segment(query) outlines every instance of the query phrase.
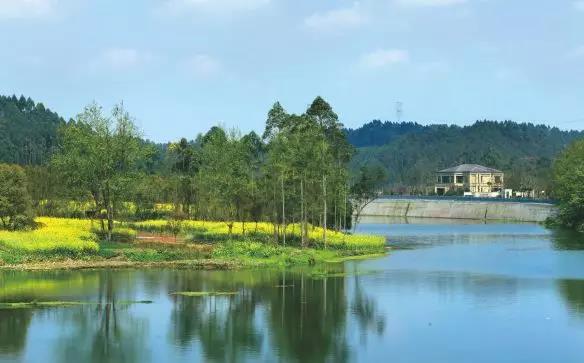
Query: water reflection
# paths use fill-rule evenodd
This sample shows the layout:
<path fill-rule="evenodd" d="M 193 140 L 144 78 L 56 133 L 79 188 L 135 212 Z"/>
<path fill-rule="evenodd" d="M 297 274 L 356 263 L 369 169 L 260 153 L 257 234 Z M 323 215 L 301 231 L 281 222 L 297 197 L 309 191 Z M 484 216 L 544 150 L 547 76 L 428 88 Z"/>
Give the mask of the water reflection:
<path fill-rule="evenodd" d="M 572 313 L 572 315 L 580 319 L 584 319 L 584 280 L 576 280 L 564 279 L 562 280 L 558 280 L 558 287 L 561 294 L 564 299 L 566 304 L 568 308 Z"/>
<path fill-rule="evenodd" d="M 236 361 L 237 357 L 248 352 L 259 352 L 262 342 L 261 335 L 254 323 L 257 304 L 257 300 L 253 291 L 240 288 L 240 283 L 233 279 L 219 279 L 214 281 L 205 279 L 207 273 L 196 273 L 185 271 L 173 272 L 169 287 L 169 293 L 180 291 L 239 291 L 239 295 L 231 296 L 199 298 L 172 295 L 174 305 L 171 316 L 172 324 L 171 338 L 182 348 L 189 348 L 194 342 L 199 342 L 207 360 L 220 362 L 227 361 Z M 216 274 L 225 276 L 224 271 Z"/>
<path fill-rule="evenodd" d="M 147 320 L 136 318 L 131 312 L 131 307 L 127 301 L 120 301 L 120 295 L 131 296 L 132 289 L 128 290 L 129 287 L 123 273 L 119 274 L 112 271 L 103 271 L 97 275 L 97 287 L 94 299 L 96 306 L 91 305 L 78 309 L 66 309 L 60 312 L 59 322 L 71 325 L 71 334 L 62 346 L 55 347 L 56 361 L 110 362 L 139 362 L 149 355 L 149 349 L 144 339 L 148 328 Z"/>
<path fill-rule="evenodd" d="M 560 229 L 555 229 L 552 233 L 552 239 L 553 247 L 558 250 L 584 250 L 584 233 L 574 231 L 570 230 Z"/>
<path fill-rule="evenodd" d="M 213 361 L 235 361 L 244 356 L 259 357 L 265 342 L 282 358 L 289 361 L 318 362 L 329 360 L 340 362 L 347 360 L 349 355 L 344 335 L 347 314 L 344 277 L 312 279 L 304 272 L 255 272 L 245 271 L 240 273 L 215 273 L 213 277 L 202 279 L 200 274 L 185 272 L 177 274 L 172 291 L 239 291 L 238 295 L 230 297 L 192 298 L 179 296 L 173 297 L 174 307 L 172 315 L 173 331 L 171 335 L 177 344 L 185 348 L 197 341 L 201 344 L 206 359 Z"/>
<path fill-rule="evenodd" d="M 13 311 L 7 310 L 0 310 L 0 359 L 2 355 L 13 356 L 19 355 L 25 347 L 28 328 L 30 324 L 33 312 L 24 310 L 17 310 Z"/>

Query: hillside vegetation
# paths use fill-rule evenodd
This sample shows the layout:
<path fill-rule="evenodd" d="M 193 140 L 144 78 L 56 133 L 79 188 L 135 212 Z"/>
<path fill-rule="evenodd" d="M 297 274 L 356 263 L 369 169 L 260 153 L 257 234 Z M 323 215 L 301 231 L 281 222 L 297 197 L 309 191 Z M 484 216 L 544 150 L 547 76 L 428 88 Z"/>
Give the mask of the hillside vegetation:
<path fill-rule="evenodd" d="M 50 155 L 56 146 L 58 128 L 65 123 L 64 119 L 47 108 L 41 103 L 36 103 L 29 98 L 12 96 L 0 96 L 0 162 L 24 165 L 38 165 L 48 162 Z"/>
<path fill-rule="evenodd" d="M 353 171 L 363 164 L 379 165 L 386 170 L 390 178 L 390 184 L 398 189 L 399 186 L 417 187 L 422 190 L 423 186 L 433 184 L 434 172 L 440 169 L 464 163 L 474 163 L 496 168 L 505 171 L 507 186 L 517 190 L 526 189 L 547 190 L 551 189 L 551 166 L 554 159 L 568 144 L 584 135 L 577 131 L 564 131 L 544 125 L 522 124 L 513 122 L 479 121 L 470 126 L 440 125 L 423 126 L 415 123 L 397 123 L 373 121 L 356 130 L 346 130 L 348 141 L 359 147 L 357 155 L 352 160 Z"/>

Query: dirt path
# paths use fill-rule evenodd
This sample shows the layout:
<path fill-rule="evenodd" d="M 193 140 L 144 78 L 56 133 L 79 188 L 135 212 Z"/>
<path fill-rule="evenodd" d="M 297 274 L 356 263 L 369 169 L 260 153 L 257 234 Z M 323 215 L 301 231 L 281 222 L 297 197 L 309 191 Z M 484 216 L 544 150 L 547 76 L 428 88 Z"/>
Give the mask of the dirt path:
<path fill-rule="evenodd" d="M 158 244 L 183 245 L 186 243 L 186 240 L 180 236 L 176 237 L 172 235 L 166 234 L 160 234 L 141 231 L 137 233 L 136 241 L 139 243 Z"/>

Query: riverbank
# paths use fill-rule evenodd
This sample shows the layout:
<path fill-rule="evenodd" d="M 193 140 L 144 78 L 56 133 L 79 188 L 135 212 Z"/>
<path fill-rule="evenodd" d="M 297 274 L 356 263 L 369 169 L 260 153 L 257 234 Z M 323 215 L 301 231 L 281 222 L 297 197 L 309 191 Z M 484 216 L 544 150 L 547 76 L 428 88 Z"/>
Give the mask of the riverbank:
<path fill-rule="evenodd" d="M 40 262 L 33 262 L 11 265 L 1 265 L 0 270 L 31 271 L 83 270 L 106 269 L 149 269 L 164 268 L 181 269 L 204 270 L 234 270 L 299 266 L 304 264 L 295 265 L 293 264 L 275 264 L 267 260 L 258 259 L 254 261 L 205 259 L 197 260 L 164 261 L 160 262 L 145 262 L 110 260 L 60 260 Z M 339 257 L 323 260 L 316 261 L 314 265 L 325 264 L 336 264 L 355 260 L 380 258 L 387 254 L 383 253 Z"/>
<path fill-rule="evenodd" d="M 48 218 L 39 218 L 40 228 L 33 231 L 14 232 L 0 231 L 0 269 L 21 270 L 46 270 L 114 268 L 159 268 L 163 267 L 197 269 L 234 269 L 312 265 L 342 262 L 351 259 L 385 255 L 385 237 L 353 235 L 330 231 L 327 246 L 315 237 L 320 231 L 313 229 L 313 235 L 309 240 L 309 247 L 290 246 L 298 241 L 298 236 L 291 231 L 287 246 L 270 242 L 268 226 L 254 226 L 254 230 L 232 230 L 228 237 L 219 228 L 221 223 L 211 222 L 186 221 L 177 236 L 165 235 L 166 221 L 152 221 L 119 226 L 115 238 L 122 242 L 99 242 L 98 236 L 92 232 L 96 228 L 90 220 L 83 220 Z M 159 235 L 148 235 L 148 239 L 141 240 L 138 235 L 144 231 L 151 233 L 156 230 Z"/>

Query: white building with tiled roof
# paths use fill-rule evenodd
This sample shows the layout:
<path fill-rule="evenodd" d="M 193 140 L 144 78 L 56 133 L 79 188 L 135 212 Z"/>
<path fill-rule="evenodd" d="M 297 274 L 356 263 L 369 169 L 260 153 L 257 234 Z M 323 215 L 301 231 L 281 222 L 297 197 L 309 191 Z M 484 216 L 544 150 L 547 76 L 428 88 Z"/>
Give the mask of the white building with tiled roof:
<path fill-rule="evenodd" d="M 499 170 L 475 164 L 464 164 L 438 171 L 436 180 L 435 193 L 439 195 L 443 195 L 455 191 L 459 193 L 471 193 L 477 196 L 500 196 L 504 186 L 504 173 Z"/>

